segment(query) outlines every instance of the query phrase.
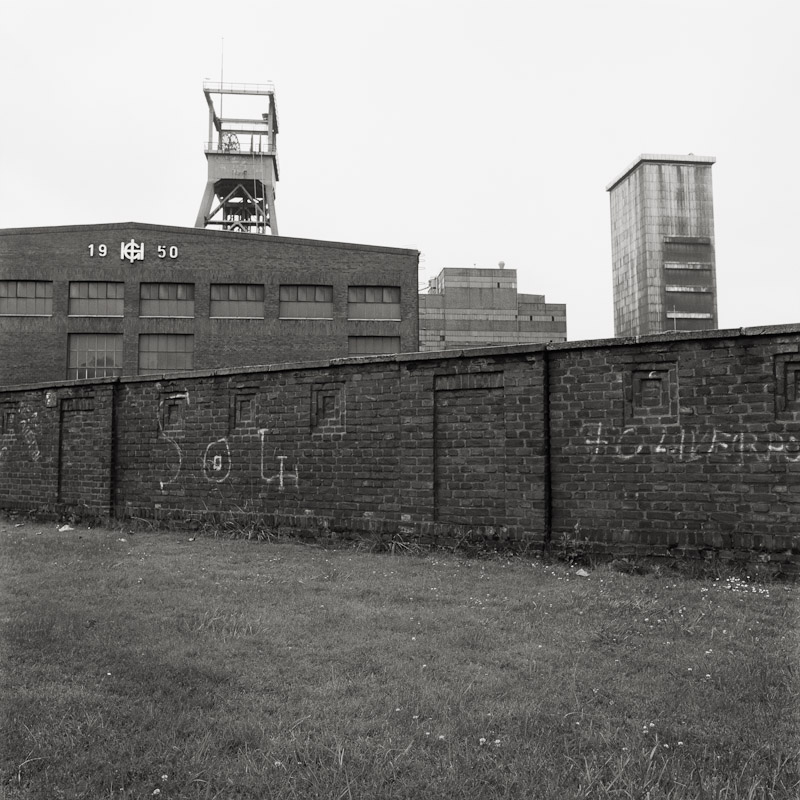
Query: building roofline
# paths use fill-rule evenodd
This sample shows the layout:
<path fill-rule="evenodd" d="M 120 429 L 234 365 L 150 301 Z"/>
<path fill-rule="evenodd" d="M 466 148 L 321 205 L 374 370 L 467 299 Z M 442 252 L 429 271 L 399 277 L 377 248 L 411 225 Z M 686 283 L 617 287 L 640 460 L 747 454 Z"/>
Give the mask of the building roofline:
<path fill-rule="evenodd" d="M 689 165 L 694 164 L 706 165 L 710 166 L 716 162 L 716 158 L 712 156 L 696 156 L 692 153 L 683 155 L 655 154 L 642 154 L 633 162 L 616 178 L 606 186 L 606 191 L 610 191 L 643 163 L 664 163 Z"/>
<path fill-rule="evenodd" d="M 259 242 L 265 244 L 270 241 L 314 247 L 320 247 L 414 255 L 419 256 L 419 251 L 415 249 L 362 244 L 279 236 L 265 236 L 229 231 L 219 231 L 210 229 L 184 226 L 172 226 L 128 221 L 115 223 L 80 224 L 76 225 L 8 228 L 0 228 L 0 236 L 25 235 L 87 231 L 120 230 L 135 230 L 160 231 L 211 237 L 226 238 L 240 242 Z"/>

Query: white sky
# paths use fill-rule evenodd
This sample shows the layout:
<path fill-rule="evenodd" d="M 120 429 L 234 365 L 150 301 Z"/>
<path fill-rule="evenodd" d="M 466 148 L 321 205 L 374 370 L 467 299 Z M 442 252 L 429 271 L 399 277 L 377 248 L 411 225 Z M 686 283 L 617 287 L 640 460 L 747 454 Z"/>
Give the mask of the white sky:
<path fill-rule="evenodd" d="M 501 260 L 518 271 L 520 290 L 566 303 L 570 340 L 613 336 L 608 183 L 642 153 L 713 155 L 719 317 L 721 328 L 800 322 L 800 269 L 796 239 L 800 201 L 800 7 L 790 0 L 674 0 L 578 0 L 567 2 L 444 0 L 278 0 L 261 2 L 0 0 L 0 69 L 5 87 L 0 130 L 0 228 L 132 221 L 192 227 L 206 179 L 207 108 L 201 91 L 204 78 L 230 82 L 275 82 L 280 128 L 278 147 L 281 171 L 276 204 L 280 235 L 420 249 L 422 284 L 444 267 L 494 267 Z"/>

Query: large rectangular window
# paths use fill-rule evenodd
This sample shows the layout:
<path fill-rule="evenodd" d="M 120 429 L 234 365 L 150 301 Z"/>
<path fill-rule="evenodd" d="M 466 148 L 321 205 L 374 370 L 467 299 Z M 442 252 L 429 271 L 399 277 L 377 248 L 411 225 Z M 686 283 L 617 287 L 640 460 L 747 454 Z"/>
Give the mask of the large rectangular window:
<path fill-rule="evenodd" d="M 210 316 L 217 318 L 247 318 L 264 319 L 264 286 L 255 284 L 212 284 L 210 288 Z"/>
<path fill-rule="evenodd" d="M 281 285 L 279 297 L 279 318 L 284 319 L 333 319 L 333 289 L 331 285 Z"/>
<path fill-rule="evenodd" d="M 69 300 L 68 315 L 73 316 L 110 316 L 119 317 L 123 316 L 124 294 L 124 282 L 102 282 L 83 281 L 69 283 Z"/>
<path fill-rule="evenodd" d="M 400 350 L 400 336 L 348 336 L 348 351 L 349 355 L 368 355 L 389 354 L 398 353 Z"/>
<path fill-rule="evenodd" d="M 67 379 L 101 378 L 121 375 L 123 366 L 122 354 L 123 348 L 123 338 L 121 334 L 103 334 L 81 333 L 79 334 L 70 334 L 68 340 L 68 358 Z"/>
<path fill-rule="evenodd" d="M 166 372 L 187 371 L 193 369 L 194 336 L 190 334 L 141 334 L 139 338 L 138 375 L 162 374 Z"/>
<path fill-rule="evenodd" d="M 142 283 L 140 287 L 140 317 L 194 317 L 194 285 L 185 283 Z"/>
<path fill-rule="evenodd" d="M 385 319 L 400 320 L 401 316 L 400 305 L 400 287 L 392 286 L 350 286 L 348 290 L 348 319 Z"/>
<path fill-rule="evenodd" d="M 18 280 L 0 280 L 0 315 L 52 316 L 52 303 L 53 293 L 52 282 L 48 281 Z"/>

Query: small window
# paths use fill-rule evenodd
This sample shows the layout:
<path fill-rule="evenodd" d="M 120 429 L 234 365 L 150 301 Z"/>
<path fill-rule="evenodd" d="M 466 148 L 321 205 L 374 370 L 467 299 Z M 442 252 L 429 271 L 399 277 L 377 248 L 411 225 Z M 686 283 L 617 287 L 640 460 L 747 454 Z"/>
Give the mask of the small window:
<path fill-rule="evenodd" d="M 256 284 L 212 284 L 210 288 L 210 316 L 214 318 L 239 318 L 264 319 L 264 286 Z"/>
<path fill-rule="evenodd" d="M 120 282 L 90 282 L 69 282 L 69 302 L 68 315 L 73 316 L 110 316 L 119 317 L 123 316 L 124 292 L 124 284 Z"/>
<path fill-rule="evenodd" d="M 73 380 L 77 379 L 96 378 L 118 376 L 122 374 L 123 363 L 122 359 L 123 339 L 122 334 L 102 334 L 83 333 L 69 335 L 68 344 L 68 360 L 67 379 Z"/>
<path fill-rule="evenodd" d="M 140 287 L 140 317 L 194 317 L 194 285 L 185 283 L 142 283 Z"/>
<path fill-rule="evenodd" d="M 400 287 L 392 286 L 350 286 L 348 290 L 348 319 L 388 319 L 397 320 L 401 319 L 400 300 Z"/>
<path fill-rule="evenodd" d="M 333 319 L 333 289 L 331 285 L 281 285 L 279 292 L 279 318 L 284 319 Z"/>
<path fill-rule="evenodd" d="M 370 355 L 398 353 L 400 350 L 400 336 L 350 336 L 348 339 L 348 351 L 349 355 Z"/>
<path fill-rule="evenodd" d="M 0 315 L 39 316 L 51 316 L 53 291 L 51 281 L 1 280 L 0 285 Z"/>
<path fill-rule="evenodd" d="M 188 371 L 193 369 L 194 336 L 190 334 L 142 334 L 139 338 L 138 375 L 160 374 L 165 372 Z"/>

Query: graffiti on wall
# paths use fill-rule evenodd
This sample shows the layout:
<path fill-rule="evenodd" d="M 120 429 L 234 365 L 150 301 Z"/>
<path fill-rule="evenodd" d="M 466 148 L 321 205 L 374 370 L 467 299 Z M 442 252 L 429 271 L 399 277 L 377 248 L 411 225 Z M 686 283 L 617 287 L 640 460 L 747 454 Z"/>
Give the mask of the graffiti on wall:
<path fill-rule="evenodd" d="M 158 436 L 170 445 L 173 464 L 171 474 L 159 482 L 161 490 L 164 491 L 165 487 L 176 482 L 181 472 L 183 464 L 183 451 L 176 437 L 182 432 L 185 418 L 183 411 L 184 403 L 187 407 L 190 403 L 189 391 L 184 391 L 160 398 L 157 412 Z"/>
<path fill-rule="evenodd" d="M 189 391 L 167 394 L 160 399 L 157 414 L 158 438 L 166 443 L 169 449 L 167 458 L 168 472 L 159 482 L 160 490 L 165 493 L 170 486 L 176 483 L 184 470 L 184 449 L 180 441 L 185 433 L 186 417 L 185 410 L 191 403 Z M 257 431 L 260 441 L 260 478 L 266 485 L 274 485 L 279 491 L 283 491 L 289 486 L 299 488 L 299 466 L 287 464 L 289 457 L 275 451 L 273 456 L 267 454 L 269 429 L 263 428 Z M 230 443 L 227 436 L 209 442 L 204 449 L 201 461 L 201 473 L 208 483 L 222 484 L 231 477 L 233 462 Z"/>
<path fill-rule="evenodd" d="M 703 430 L 687 429 L 682 426 L 656 426 L 649 428 L 645 436 L 634 426 L 620 429 L 599 423 L 584 426 L 581 433 L 586 449 L 592 460 L 601 457 L 613 457 L 624 462 L 637 457 L 651 457 L 687 463 L 698 461 L 713 455 L 742 460 L 754 459 L 760 462 L 781 461 L 792 463 L 800 463 L 800 439 L 793 435 L 771 431 L 758 435 L 748 432 L 733 432 L 715 427 Z"/>
<path fill-rule="evenodd" d="M 206 480 L 213 483 L 221 483 L 227 480 L 231 472 L 231 452 L 227 437 L 223 437 L 209 443 L 205 450 L 202 463 L 203 474 Z"/>
<path fill-rule="evenodd" d="M 41 452 L 38 441 L 37 430 L 40 424 L 38 412 L 26 404 L 7 406 L 0 409 L 2 416 L 0 422 L 0 463 L 6 460 L 15 443 L 19 443 L 23 445 L 29 459 L 34 462 L 39 462 L 41 458 Z"/>

